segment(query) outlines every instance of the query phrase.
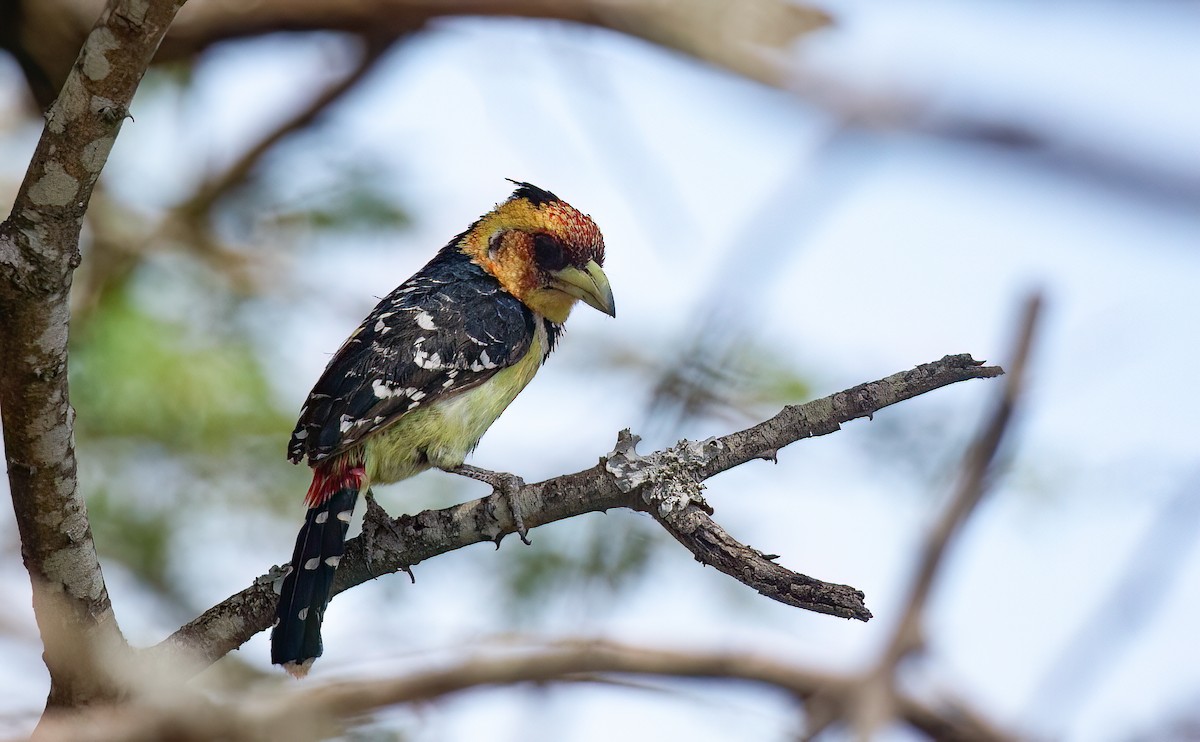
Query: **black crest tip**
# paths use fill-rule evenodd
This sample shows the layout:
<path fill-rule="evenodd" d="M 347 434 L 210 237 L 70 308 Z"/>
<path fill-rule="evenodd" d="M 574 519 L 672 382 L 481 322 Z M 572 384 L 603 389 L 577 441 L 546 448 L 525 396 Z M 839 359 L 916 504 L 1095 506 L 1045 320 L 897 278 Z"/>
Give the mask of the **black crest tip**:
<path fill-rule="evenodd" d="M 521 198 L 529 201 L 533 206 L 538 207 L 548 203 L 552 203 L 562 201 L 556 195 L 550 192 L 533 185 L 527 182 L 518 181 L 510 178 L 505 179 L 518 186 L 510 198 Z"/>

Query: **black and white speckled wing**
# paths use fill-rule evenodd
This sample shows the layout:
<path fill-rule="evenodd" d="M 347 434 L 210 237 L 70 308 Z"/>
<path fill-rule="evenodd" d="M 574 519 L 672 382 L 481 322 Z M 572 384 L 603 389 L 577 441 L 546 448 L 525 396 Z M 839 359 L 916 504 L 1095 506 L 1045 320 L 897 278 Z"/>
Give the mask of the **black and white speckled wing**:
<path fill-rule="evenodd" d="M 444 253 L 383 299 L 333 357 L 305 403 L 288 447 L 288 458 L 296 464 L 307 457 L 311 465 L 345 450 L 414 409 L 478 386 L 500 370 L 519 361 L 532 346 L 536 318 L 520 301 L 501 289 L 496 280 L 460 253 Z"/>

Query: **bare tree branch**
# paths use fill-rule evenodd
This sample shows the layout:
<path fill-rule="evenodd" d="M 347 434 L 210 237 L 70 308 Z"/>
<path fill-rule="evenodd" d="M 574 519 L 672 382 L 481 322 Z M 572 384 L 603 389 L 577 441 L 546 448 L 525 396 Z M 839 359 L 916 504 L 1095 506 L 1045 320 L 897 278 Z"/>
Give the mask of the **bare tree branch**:
<path fill-rule="evenodd" d="M 1018 325 L 1007 382 L 993 412 L 965 454 L 956 490 L 924 545 L 909 599 L 892 641 L 884 654 L 885 672 L 893 674 L 896 666 L 904 656 L 921 645 L 920 628 L 924 620 L 924 612 L 934 581 L 949 545 L 992 484 L 995 460 L 1019 399 L 1024 392 L 1026 369 L 1042 304 L 1041 296 L 1035 294 L 1027 301 Z"/>
<path fill-rule="evenodd" d="M 781 85 L 786 77 L 786 52 L 793 39 L 830 24 L 830 17 L 821 10 L 784 0 L 744 0 L 733 5 L 723 0 L 693 0 L 685 3 L 652 1 L 600 0 L 352 0 L 208 0 L 189 4 L 180 14 L 157 55 L 158 63 L 192 58 L 218 42 L 281 31 L 341 31 L 380 41 L 392 41 L 421 30 L 437 19 L 459 16 L 516 17 L 566 21 L 610 29 L 670 48 L 768 84 Z M 34 92 L 44 106 L 48 101 L 46 91 L 56 89 L 70 69 L 70 61 L 82 38 L 81 16 L 94 13 L 94 0 L 22 0 L 17 27 L 0 34 L 0 44 L 18 54 Z"/>
<path fill-rule="evenodd" d="M 107 650 L 123 645 L 98 563 L 83 500 L 78 492 L 73 434 L 74 412 L 68 401 L 67 350 L 71 274 L 79 262 L 79 233 L 93 188 L 126 115 L 129 102 L 182 0 L 111 0 L 92 30 L 47 117 L 47 122 L 8 219 L 0 225 L 0 399 L 10 488 L 22 543 L 22 553 L 33 584 L 34 606 L 51 677 L 50 706 L 84 703 L 115 693 L 78 650 L 96 646 Z"/>
<path fill-rule="evenodd" d="M 939 572 L 950 544 L 992 484 L 996 473 L 996 458 L 1024 389 L 1026 370 L 1042 304 L 1041 296 L 1034 294 L 1025 304 L 1017 329 L 1007 381 L 992 412 L 982 426 L 964 456 L 954 494 L 921 548 L 916 574 L 904 611 L 879 661 L 854 681 L 825 689 L 808 703 L 810 715 L 806 739 L 812 739 L 835 723 L 854 729 L 859 739 L 871 739 L 881 727 L 900 715 L 936 739 L 1001 740 L 1008 737 L 973 715 L 935 714 L 927 717 L 903 709 L 909 704 L 899 686 L 898 672 L 901 661 L 923 647 L 922 632 L 925 610 L 935 577 Z M 969 725 L 973 731 L 967 736 L 941 728 L 941 722 L 954 717 Z"/>
<path fill-rule="evenodd" d="M 759 82 L 787 90 L 828 111 L 859 130 L 897 130 L 988 146 L 998 146 L 1071 176 L 1109 187 L 1128 197 L 1149 197 L 1192 211 L 1200 183 L 1194 175 L 1140 159 L 1117 149 L 1080 144 L 1073 132 L 1013 115 L 954 109 L 936 96 L 869 89 L 852 80 L 801 66 L 788 53 L 793 41 L 833 22 L 823 10 L 782 0 L 746 0 L 736 3 L 714 0 L 679 2 L 612 0 L 325 0 L 208 0 L 187 5 L 161 47 L 156 62 L 191 59 L 219 42 L 281 31 L 337 30 L 377 40 L 398 40 L 444 18 L 460 16 L 515 17 L 565 21 L 613 30 L 676 51 Z M 0 8 L 0 45 L 15 54 L 38 101 L 46 106 L 66 75 L 99 0 L 11 0 Z"/>
<path fill-rule="evenodd" d="M 348 720 L 392 706 L 440 700 L 466 691 L 525 683 L 612 682 L 627 676 L 749 683 L 781 691 L 787 697 L 802 701 L 851 682 L 849 678 L 809 671 L 773 658 L 738 652 L 695 652 L 662 650 L 595 641 L 572 641 L 555 644 L 494 650 L 442 667 L 413 672 L 397 677 L 333 683 L 304 690 L 257 692 L 217 708 L 192 694 L 169 704 L 138 703 L 90 712 L 84 717 L 51 719 L 44 739 L 83 741 L 139 739 L 318 740 L 339 734 Z M 939 740 L 1008 740 L 964 707 L 937 708 L 904 695 L 898 705 L 898 720 Z"/>
<path fill-rule="evenodd" d="M 213 174 L 188 198 L 156 218 L 149 217 L 142 211 L 105 196 L 103 188 L 96 189 L 88 219 L 92 237 L 88 259 L 76 280 L 72 303 L 76 320 L 85 319 L 112 287 L 121 285 L 149 254 L 173 247 L 189 251 L 225 277 L 235 286 L 259 290 L 266 247 L 251 253 L 233 248 L 216 235 L 211 225 L 212 211 L 217 202 L 248 181 L 263 158 L 282 141 L 311 125 L 326 111 L 359 85 L 375 67 L 388 48 L 387 44 L 370 39 L 364 42 L 361 59 L 348 72 L 315 95 L 303 108 L 281 122 L 223 170 Z"/>
<path fill-rule="evenodd" d="M 671 449 L 643 457 L 634 450 L 639 439 L 625 430 L 619 434 L 616 449 L 607 456 L 605 467 L 616 479 L 617 487 L 625 492 L 641 491 L 639 508 L 649 513 L 702 563 L 711 566 L 771 598 L 792 606 L 836 616 L 867 621 L 872 617 L 864 604 L 864 593 L 849 586 L 826 583 L 789 570 L 773 562 L 773 558 L 734 539 L 711 518 L 713 511 L 703 499 L 698 468 L 704 466 L 710 457 L 720 454 L 724 444 L 716 438 L 700 442 L 682 442 Z M 771 450 L 760 458 L 774 458 L 775 451 Z"/>
<path fill-rule="evenodd" d="M 769 420 L 742 431 L 703 442 L 684 441 L 669 450 L 631 459 L 628 445 L 620 446 L 590 469 L 523 486 L 516 495 L 529 528 L 587 513 L 622 507 L 658 513 L 697 505 L 676 496 L 677 508 L 662 498 L 648 497 L 645 490 L 654 483 L 691 478 L 694 483 L 754 459 L 773 459 L 780 448 L 804 438 L 833 432 L 850 419 L 869 416 L 882 408 L 958 381 L 1001 375 L 1000 367 L 985 366 L 966 355 L 955 355 L 820 399 L 787 408 Z M 370 501 L 362 535 L 349 541 L 335 580 L 335 594 L 386 573 L 403 570 L 432 557 L 476 543 L 499 540 L 517 529 L 504 497 L 496 494 L 452 507 L 391 519 Z M 282 573 L 278 566 L 249 587 L 212 608 L 145 653 L 150 662 L 187 665 L 198 671 L 266 628 L 272 622 L 275 599 L 273 584 Z M 863 620 L 870 617 L 859 592 L 846 586 L 830 585 L 778 567 L 764 574 L 761 554 L 738 568 L 736 561 L 725 563 L 725 572 L 773 598 L 792 605 Z M 670 527 L 673 535 L 698 555 L 712 553 L 713 528 Z M 724 558 L 745 553 L 730 545 L 712 563 L 720 569 Z"/>
<path fill-rule="evenodd" d="M 568 21 L 607 28 L 665 46 L 757 80 L 778 85 L 784 81 L 785 69 L 780 62 L 793 39 L 830 24 L 830 16 L 814 7 L 780 0 L 745 0 L 733 5 L 721 0 L 692 0 L 688 2 L 630 2 L 626 0 L 579 0 L 573 3 L 550 0 L 360 0 L 332 2 L 325 0 L 261 0 L 249 6 L 236 0 L 212 0 L 188 8 L 164 45 L 163 56 L 190 56 L 215 41 L 273 30 L 341 30 L 364 35 L 398 37 L 423 29 L 430 21 L 451 16 L 506 16 Z"/>
<path fill-rule="evenodd" d="M 320 92 L 302 109 L 279 124 L 239 157 L 235 162 L 218 176 L 209 180 L 186 202 L 179 207 L 183 215 L 193 221 L 208 215 L 217 201 L 232 190 L 244 183 L 261 160 L 269 151 L 291 134 L 312 124 L 320 114 L 351 91 L 366 77 L 389 47 L 389 44 L 367 38 L 362 57 L 352 70 Z"/>

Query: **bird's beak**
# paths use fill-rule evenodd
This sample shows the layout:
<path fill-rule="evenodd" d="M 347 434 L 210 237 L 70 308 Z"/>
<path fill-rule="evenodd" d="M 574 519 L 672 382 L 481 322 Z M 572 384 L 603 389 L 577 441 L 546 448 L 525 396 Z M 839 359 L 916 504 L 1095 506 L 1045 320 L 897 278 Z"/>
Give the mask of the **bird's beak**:
<path fill-rule="evenodd" d="M 589 261 L 583 269 L 569 265 L 553 274 L 555 288 L 581 300 L 590 306 L 615 318 L 615 302 L 608 279 L 600 266 L 594 261 Z"/>

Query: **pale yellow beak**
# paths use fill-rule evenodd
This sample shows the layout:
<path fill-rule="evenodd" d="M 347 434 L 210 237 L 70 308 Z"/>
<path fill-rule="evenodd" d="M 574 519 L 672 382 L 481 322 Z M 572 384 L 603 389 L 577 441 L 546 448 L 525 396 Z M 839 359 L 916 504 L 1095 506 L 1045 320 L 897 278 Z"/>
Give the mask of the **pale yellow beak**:
<path fill-rule="evenodd" d="M 600 266 L 594 261 L 589 261 L 583 269 L 568 266 L 552 274 L 555 288 L 584 302 L 590 306 L 615 318 L 615 302 L 608 279 Z"/>

